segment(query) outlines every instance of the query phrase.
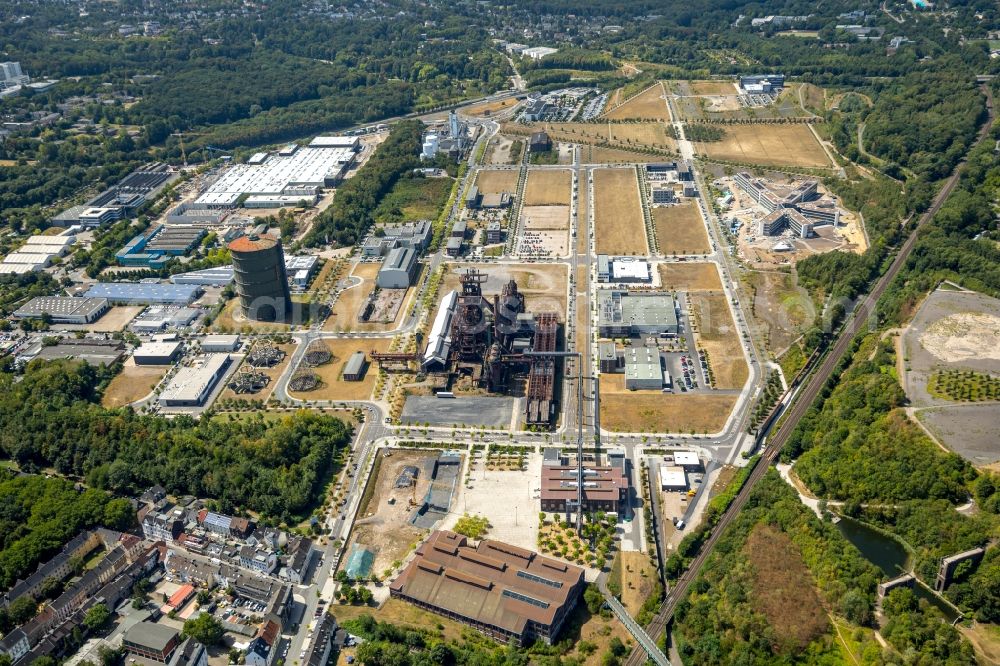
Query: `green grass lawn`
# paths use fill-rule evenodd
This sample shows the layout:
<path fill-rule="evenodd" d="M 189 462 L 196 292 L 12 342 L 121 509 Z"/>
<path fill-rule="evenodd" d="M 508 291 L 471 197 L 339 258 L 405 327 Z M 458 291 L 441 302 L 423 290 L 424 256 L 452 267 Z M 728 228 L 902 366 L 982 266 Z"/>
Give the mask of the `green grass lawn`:
<path fill-rule="evenodd" d="M 453 182 L 453 178 L 421 178 L 401 178 L 379 204 L 375 214 L 376 221 L 382 223 L 402 223 L 425 219 L 436 219 L 449 196 Z"/>

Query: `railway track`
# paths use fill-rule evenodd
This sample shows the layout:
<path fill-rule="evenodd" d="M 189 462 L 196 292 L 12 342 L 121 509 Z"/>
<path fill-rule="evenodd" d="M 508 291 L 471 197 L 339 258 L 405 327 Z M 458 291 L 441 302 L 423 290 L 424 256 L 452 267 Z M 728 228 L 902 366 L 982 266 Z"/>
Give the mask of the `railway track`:
<path fill-rule="evenodd" d="M 806 378 L 800 393 L 785 414 L 785 423 L 764 449 L 760 459 L 741 490 L 716 525 L 691 564 L 674 585 L 654 619 L 645 630 L 654 640 L 658 639 L 672 619 L 677 606 L 685 597 L 690 586 L 697 577 L 721 536 L 746 504 L 753 489 L 777 458 L 801 419 L 807 412 L 823 387 L 831 377 L 856 336 L 870 320 L 878 301 L 901 270 L 916 243 L 919 229 L 935 216 L 957 185 L 966 160 L 964 158 L 956 167 L 928 209 L 920 218 L 916 226 L 899 249 L 889 268 L 877 281 L 869 293 L 844 324 L 813 375 Z M 988 87 L 983 85 L 987 100 L 988 118 L 970 151 L 980 144 L 989 134 L 995 119 L 992 96 Z M 646 662 L 646 654 L 638 644 L 625 662 L 627 666 L 640 666 Z"/>

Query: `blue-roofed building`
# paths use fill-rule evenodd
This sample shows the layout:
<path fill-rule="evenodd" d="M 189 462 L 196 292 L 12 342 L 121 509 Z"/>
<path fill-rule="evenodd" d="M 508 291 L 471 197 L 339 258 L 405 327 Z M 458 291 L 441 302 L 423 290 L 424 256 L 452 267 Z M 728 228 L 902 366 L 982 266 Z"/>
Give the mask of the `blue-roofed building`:
<path fill-rule="evenodd" d="M 167 227 L 163 225 L 158 225 L 149 231 L 138 235 L 129 241 L 116 255 L 117 263 L 122 266 L 134 266 L 154 268 L 161 268 L 172 257 L 184 256 L 194 248 L 206 233 L 203 229 L 187 226 Z"/>
<path fill-rule="evenodd" d="M 94 284 L 86 293 L 87 298 L 106 298 L 113 304 L 133 305 L 170 304 L 187 305 L 191 303 L 203 293 L 203 289 L 197 285 L 158 284 L 119 282 Z"/>

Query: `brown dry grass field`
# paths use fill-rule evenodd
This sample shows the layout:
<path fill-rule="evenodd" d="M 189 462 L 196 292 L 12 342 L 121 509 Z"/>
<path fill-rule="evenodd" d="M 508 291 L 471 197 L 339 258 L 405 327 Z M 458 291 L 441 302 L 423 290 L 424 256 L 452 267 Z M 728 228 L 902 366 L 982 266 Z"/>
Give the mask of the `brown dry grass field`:
<path fill-rule="evenodd" d="M 169 366 L 161 366 L 135 365 L 133 359 L 127 359 L 121 372 L 112 379 L 102 395 L 101 404 L 105 407 L 110 408 L 121 407 L 144 397 L 151 392 L 167 372 Z"/>
<path fill-rule="evenodd" d="M 503 192 L 514 193 L 516 189 L 519 173 L 515 168 L 511 170 L 480 170 L 477 175 L 476 183 L 481 193 L 486 194 Z"/>
<path fill-rule="evenodd" d="M 716 389 L 735 389 L 742 388 L 748 376 L 748 369 L 742 352 L 740 337 L 734 324 L 725 296 L 721 291 L 707 293 L 691 293 L 688 297 L 693 308 L 695 320 L 698 324 L 696 336 L 699 345 L 707 351 L 710 365 L 714 374 Z"/>
<path fill-rule="evenodd" d="M 264 389 L 255 394 L 237 394 L 227 385 L 218 396 L 218 400 L 229 399 L 242 401 L 265 400 L 269 399 L 276 385 L 278 379 L 287 367 L 297 346 L 293 344 L 283 344 L 276 346 L 284 352 L 284 356 L 278 364 L 270 368 L 260 368 L 259 371 L 268 376 L 271 380 Z M 240 370 L 250 371 L 250 366 L 244 362 Z"/>
<path fill-rule="evenodd" d="M 994 624 L 987 624 L 975 622 L 971 627 L 963 627 L 960 623 L 957 627 L 962 633 L 964 637 L 970 641 L 981 659 L 981 663 L 1000 664 L 1000 627 Z"/>
<path fill-rule="evenodd" d="M 603 117 L 612 120 L 649 119 L 656 119 L 671 122 L 671 117 L 665 99 L 665 93 L 663 85 L 658 82 L 652 86 L 621 105 L 605 113 Z"/>
<path fill-rule="evenodd" d="M 273 333 L 286 332 L 290 330 L 290 326 L 284 323 L 251 321 L 245 318 L 240 310 L 240 303 L 238 298 L 232 298 L 224 307 L 222 311 L 214 321 L 211 327 L 211 332 L 228 333 Z M 305 296 L 293 294 L 292 301 L 298 303 L 304 303 L 299 307 L 309 308 L 304 302 Z"/>
<path fill-rule="evenodd" d="M 716 290 L 721 291 L 722 287 L 720 275 L 715 264 L 706 262 L 696 262 L 692 263 L 679 263 L 659 264 L 658 269 L 662 286 L 667 289 L 686 291 L 695 291 Z"/>
<path fill-rule="evenodd" d="M 751 577 L 755 600 L 754 607 L 763 614 L 773 629 L 776 643 L 772 647 L 776 653 L 788 655 L 800 654 L 807 645 L 830 630 L 829 618 L 816 591 L 815 584 L 802 559 L 800 551 L 787 535 L 770 525 L 756 525 L 747 538 L 745 551 L 755 572 Z"/>
<path fill-rule="evenodd" d="M 594 171 L 595 231 L 596 251 L 601 254 L 646 256 L 648 252 L 644 223 L 635 171 L 629 167 L 624 169 L 598 169 Z"/>
<path fill-rule="evenodd" d="M 624 374 L 601 374 L 601 427 L 614 432 L 684 432 L 707 433 L 721 431 L 738 397 L 733 394 L 673 394 L 656 391 L 630 391 L 624 388 Z"/>
<path fill-rule="evenodd" d="M 503 284 L 512 279 L 516 281 L 519 290 L 525 297 L 526 309 L 532 313 L 555 312 L 561 324 L 566 322 L 567 292 L 569 266 L 563 265 L 505 264 L 482 267 L 478 268 L 489 277 L 483 288 L 484 295 L 491 296 L 495 293 L 499 294 Z M 460 290 L 460 277 L 470 266 L 453 266 L 445 274 L 439 293 L 441 299 L 451 290 Z"/>
<path fill-rule="evenodd" d="M 461 113 L 465 115 L 479 117 L 491 115 L 499 111 L 510 108 L 518 103 L 517 98 L 508 98 L 506 99 L 493 101 L 471 106 L 461 110 Z"/>
<path fill-rule="evenodd" d="M 542 170 L 534 169 L 529 171 L 526 183 L 523 206 L 569 205 L 571 193 L 572 173 L 568 170 Z"/>
<path fill-rule="evenodd" d="M 700 80 L 702 81 L 689 81 L 688 84 L 692 95 L 706 95 L 710 96 L 737 95 L 736 85 L 731 81 Z"/>
<path fill-rule="evenodd" d="M 652 592 L 656 581 L 656 571 L 649 557 L 646 553 L 638 551 L 620 551 L 619 556 L 622 560 L 621 581 L 621 599 L 622 603 L 633 617 L 639 613 L 643 604 Z"/>
<path fill-rule="evenodd" d="M 825 152 L 807 125 L 802 123 L 789 124 L 727 125 L 721 126 L 727 135 L 720 142 L 696 142 L 696 151 L 707 158 L 769 166 L 782 166 L 828 168 L 832 166 Z"/>
<path fill-rule="evenodd" d="M 356 339 L 329 339 L 325 340 L 333 355 L 333 359 L 328 363 L 311 370 L 320 377 L 321 383 L 315 390 L 301 393 L 289 392 L 294 398 L 305 400 L 364 400 L 370 398 L 378 376 L 378 366 L 370 362 L 363 381 L 345 382 L 341 376 L 343 368 L 350 356 L 356 351 L 363 351 L 368 357 L 372 350 L 382 352 L 387 350 L 391 342 L 390 338 L 358 338 Z M 306 366 L 301 365 L 302 370 L 310 369 Z"/>
<path fill-rule="evenodd" d="M 331 331 L 383 332 L 396 328 L 410 308 L 416 292 L 415 287 L 409 288 L 394 322 L 390 323 L 373 323 L 359 322 L 357 318 L 360 308 L 374 287 L 377 274 L 381 265 L 376 263 L 359 263 L 350 274 L 361 279 L 362 283 L 341 292 L 329 316 L 323 325 L 322 330 Z M 419 284 L 420 276 L 415 283 Z"/>
<path fill-rule="evenodd" d="M 628 124 L 613 124 L 609 126 L 612 145 L 615 144 L 638 147 L 652 147 L 657 149 L 675 151 L 677 147 L 676 141 L 667 134 L 666 125 L 658 123 L 632 123 Z M 649 160 L 654 159 L 649 156 Z"/>
<path fill-rule="evenodd" d="M 91 325 L 84 327 L 94 332 L 117 332 L 123 330 L 128 323 L 143 311 L 144 306 L 115 306 Z"/>
<path fill-rule="evenodd" d="M 691 199 L 676 205 L 655 207 L 651 210 L 659 251 L 665 255 L 686 254 L 704 254 L 709 252 L 711 248 L 706 228 L 697 205 Z"/>

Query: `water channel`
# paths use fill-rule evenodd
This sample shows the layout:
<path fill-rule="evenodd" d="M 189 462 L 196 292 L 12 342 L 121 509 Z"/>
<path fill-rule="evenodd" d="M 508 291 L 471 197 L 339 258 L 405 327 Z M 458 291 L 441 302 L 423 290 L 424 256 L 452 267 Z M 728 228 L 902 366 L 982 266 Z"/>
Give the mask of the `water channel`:
<path fill-rule="evenodd" d="M 912 564 L 910 554 L 901 542 L 880 532 L 868 525 L 848 517 L 843 517 L 836 525 L 842 535 L 858 549 L 866 559 L 883 571 L 889 579 L 894 578 L 909 572 Z M 960 616 L 954 608 L 918 582 L 913 589 L 917 599 L 925 599 L 932 605 L 940 610 L 950 624 Z"/>

